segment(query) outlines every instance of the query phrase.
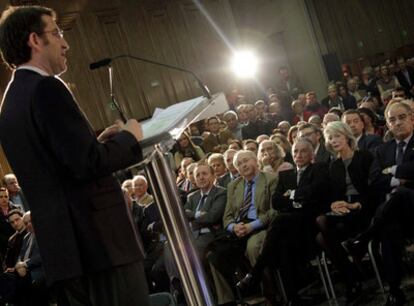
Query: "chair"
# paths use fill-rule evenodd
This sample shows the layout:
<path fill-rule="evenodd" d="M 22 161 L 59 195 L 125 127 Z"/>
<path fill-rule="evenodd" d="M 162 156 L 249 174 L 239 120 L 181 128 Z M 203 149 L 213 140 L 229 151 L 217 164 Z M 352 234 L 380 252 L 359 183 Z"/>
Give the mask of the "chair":
<path fill-rule="evenodd" d="M 380 289 L 381 293 L 385 294 L 385 289 L 383 285 L 382 279 L 381 279 L 378 267 L 373 251 L 373 240 L 369 241 L 368 246 L 367 253 L 368 251 L 368 257 L 372 265 L 378 285 Z M 330 275 L 329 270 L 327 259 L 325 253 L 326 252 L 322 252 L 322 256 L 321 261 L 323 268 L 324 266 L 325 274 L 329 287 L 329 288 L 331 292 L 332 299 L 336 300 L 336 295 L 332 282 Z M 350 260 L 353 260 L 352 256 Z"/>

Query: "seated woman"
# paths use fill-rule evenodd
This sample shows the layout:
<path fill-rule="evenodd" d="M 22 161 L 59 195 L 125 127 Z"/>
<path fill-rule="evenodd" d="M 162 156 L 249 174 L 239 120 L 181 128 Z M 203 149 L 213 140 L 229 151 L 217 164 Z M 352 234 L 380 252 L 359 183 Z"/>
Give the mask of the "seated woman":
<path fill-rule="evenodd" d="M 185 157 L 191 157 L 195 162 L 199 161 L 205 157 L 205 154 L 201 148 L 193 143 L 190 138 L 186 132 L 183 132 L 179 137 L 177 141 L 176 148 L 177 149 L 174 155 L 175 164 L 177 169 L 180 167 L 182 159 Z"/>
<path fill-rule="evenodd" d="M 279 173 L 279 171 L 283 171 L 288 170 L 293 168 L 292 164 L 284 161 L 285 153 L 281 146 L 277 145 L 274 141 L 270 140 L 265 140 L 260 143 L 257 155 L 258 155 L 258 159 L 260 171 L 267 172 Z"/>
<path fill-rule="evenodd" d="M 358 271 L 353 263 L 349 260 L 348 255 L 342 246 L 341 242 L 361 231 L 368 224 L 373 213 L 373 206 L 375 202 L 375 197 L 371 189 L 370 183 L 376 175 L 372 169 L 373 157 L 368 151 L 358 151 L 356 141 L 348 125 L 342 122 L 336 121 L 328 124 L 324 132 L 327 148 L 337 156 L 336 160 L 331 163 L 329 171 L 331 182 L 330 188 L 331 192 L 331 212 L 318 217 L 316 221 L 320 231 L 316 239 L 319 244 L 342 275 L 345 282 L 347 303 L 355 300 L 361 295 L 361 286 Z"/>

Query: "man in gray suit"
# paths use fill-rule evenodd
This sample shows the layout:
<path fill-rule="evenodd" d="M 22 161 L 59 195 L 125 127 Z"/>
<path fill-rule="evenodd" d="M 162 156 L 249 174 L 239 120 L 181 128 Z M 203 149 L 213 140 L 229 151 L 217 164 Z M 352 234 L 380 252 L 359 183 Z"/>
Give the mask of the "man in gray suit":
<path fill-rule="evenodd" d="M 205 164 L 199 164 L 195 169 L 194 173 L 195 173 L 196 184 L 200 189 L 190 194 L 185 207 L 185 211 L 188 218 L 191 223 L 191 227 L 194 234 L 196 247 L 202 260 L 204 259 L 204 254 L 207 247 L 214 238 L 214 235 L 216 231 L 222 228 L 222 220 L 227 198 L 226 193 L 226 189 L 222 187 L 214 185 L 215 178 L 213 168 Z"/>

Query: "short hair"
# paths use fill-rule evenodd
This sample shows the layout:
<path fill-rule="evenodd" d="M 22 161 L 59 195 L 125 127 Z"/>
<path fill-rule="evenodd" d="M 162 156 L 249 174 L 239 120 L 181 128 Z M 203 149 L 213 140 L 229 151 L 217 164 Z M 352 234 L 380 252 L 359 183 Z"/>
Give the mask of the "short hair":
<path fill-rule="evenodd" d="M 6 187 L 0 187 L 0 192 L 4 192 L 8 193 L 8 191 Z"/>
<path fill-rule="evenodd" d="M 230 111 L 225 112 L 223 116 L 223 119 L 226 120 L 226 116 L 227 117 L 231 116 L 236 118 L 237 120 L 238 118 L 238 116 L 236 112 L 232 110 L 228 110 Z"/>
<path fill-rule="evenodd" d="M 219 153 L 215 153 L 211 154 L 208 158 L 208 162 L 207 160 L 208 165 L 215 160 L 219 160 L 222 161 L 223 165 L 224 163 L 225 165 L 224 158 L 223 154 Z"/>
<path fill-rule="evenodd" d="M 220 122 L 220 118 L 219 120 L 218 116 L 212 116 L 207 119 L 207 124 L 209 124 L 211 120 L 218 120 L 216 121 Z"/>
<path fill-rule="evenodd" d="M 309 148 L 313 155 L 315 150 L 313 145 L 311 141 L 305 137 L 297 137 L 292 146 L 292 151 L 291 153 L 293 157 L 293 153 L 294 147 L 295 146 L 298 144 L 304 144 Z"/>
<path fill-rule="evenodd" d="M 258 100 L 253 104 L 256 106 L 260 104 L 266 105 L 264 104 L 266 103 L 262 100 Z"/>
<path fill-rule="evenodd" d="M 208 168 L 210 172 L 210 173 L 214 175 L 214 169 L 208 164 L 204 162 L 198 162 L 200 163 L 196 163 L 196 165 L 194 169 L 194 173 L 197 169 L 198 168 L 202 166 L 208 167 Z"/>
<path fill-rule="evenodd" d="M 303 106 L 302 102 L 299 100 L 294 100 L 291 104 L 291 108 L 293 108 L 297 105 L 302 105 Z"/>
<path fill-rule="evenodd" d="M 305 129 L 310 128 L 311 128 L 315 133 L 320 131 L 320 129 L 313 124 L 309 123 L 308 123 L 298 126 L 298 132 L 299 132 Z"/>
<path fill-rule="evenodd" d="M 185 176 L 188 177 L 189 173 L 190 170 L 191 172 L 191 169 L 195 169 L 195 167 L 199 164 L 194 162 L 190 164 L 186 167 L 185 172 Z"/>
<path fill-rule="evenodd" d="M 396 102 L 390 105 L 387 105 L 387 106 L 384 112 L 384 117 L 385 115 L 386 120 L 388 120 L 388 113 L 392 108 L 397 107 L 402 107 L 410 114 L 412 114 L 412 110 L 410 106 L 408 104 L 401 102 Z"/>
<path fill-rule="evenodd" d="M 145 176 L 143 175 L 135 175 L 132 180 L 132 181 L 134 185 L 135 181 L 139 180 L 143 180 L 148 186 L 148 182 Z"/>
<path fill-rule="evenodd" d="M 239 149 L 243 149 L 243 144 L 240 140 L 236 139 L 231 139 L 233 140 L 229 140 L 228 143 L 229 146 L 234 143 L 236 143 L 238 145 Z"/>
<path fill-rule="evenodd" d="M 350 110 L 346 110 L 342 115 L 342 119 L 347 115 L 358 115 L 360 119 L 361 119 L 363 123 L 364 121 L 362 115 L 360 111 L 355 109 L 348 109 Z"/>
<path fill-rule="evenodd" d="M 353 135 L 351 128 L 346 124 L 341 121 L 336 121 L 328 123 L 328 124 L 324 130 L 325 144 L 326 148 L 330 151 L 336 153 L 333 149 L 328 140 L 329 136 L 333 134 L 341 134 L 345 136 L 348 140 L 348 144 L 351 149 L 356 151 L 358 147 L 356 139 Z"/>
<path fill-rule="evenodd" d="M 17 179 L 18 178 L 14 175 L 16 174 L 10 173 L 6 174 L 5 174 L 2 180 L 2 184 L 5 185 L 7 185 L 8 181 L 13 178 Z"/>
<path fill-rule="evenodd" d="M 258 144 L 256 140 L 251 139 L 247 139 L 243 141 L 243 149 L 247 144 L 252 143 L 253 143 L 257 146 L 255 147 L 258 147 Z"/>
<path fill-rule="evenodd" d="M 51 16 L 52 18 L 56 18 L 56 14 L 52 9 L 40 6 L 20 6 L 12 7 L 12 6 L 3 12 L 0 21 L 0 44 L 1 56 L 10 69 L 14 69 L 18 66 L 29 61 L 31 58 L 31 49 L 28 45 L 29 35 L 34 32 L 40 35 L 43 31 L 45 27 L 42 17 L 44 15 Z"/>
<path fill-rule="evenodd" d="M 7 219 L 8 219 L 12 216 L 16 214 L 20 216 L 21 217 L 23 217 L 24 212 L 20 209 L 14 209 L 10 211 L 9 212 L 7 215 Z"/>
<path fill-rule="evenodd" d="M 247 156 L 248 158 L 253 159 L 257 161 L 257 157 L 255 153 L 251 151 L 247 150 L 239 150 L 235 155 L 233 159 L 233 164 L 235 168 L 239 171 L 238 162 L 242 157 Z"/>
<path fill-rule="evenodd" d="M 227 158 L 230 153 L 234 153 L 234 154 L 238 152 L 238 151 L 233 149 L 229 149 L 225 151 L 223 155 L 224 161 L 227 168 L 228 168 Z M 233 154 L 233 158 L 234 160 L 234 156 Z"/>

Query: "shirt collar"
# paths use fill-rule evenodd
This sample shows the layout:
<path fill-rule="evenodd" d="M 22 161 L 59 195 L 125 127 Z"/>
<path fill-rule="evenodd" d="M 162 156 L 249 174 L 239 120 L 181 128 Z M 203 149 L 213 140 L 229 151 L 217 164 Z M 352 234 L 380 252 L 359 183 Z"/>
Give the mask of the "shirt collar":
<path fill-rule="evenodd" d="M 15 70 L 23 70 L 21 69 L 29 70 L 33 71 L 43 76 L 51 76 L 47 72 L 35 66 L 31 65 L 21 65 Z"/>
<path fill-rule="evenodd" d="M 413 135 L 413 132 L 412 134 L 403 140 L 396 140 L 397 145 L 402 141 L 404 141 L 406 145 L 408 144 L 411 139 Z"/>
<path fill-rule="evenodd" d="M 214 186 L 213 184 L 208 191 L 204 193 L 204 192 L 200 190 L 200 191 L 201 196 L 205 196 L 203 195 L 207 196 L 208 196 L 208 195 Z"/>
<path fill-rule="evenodd" d="M 251 181 L 251 182 L 256 183 L 256 182 L 258 178 L 259 174 L 257 174 Z M 244 180 L 246 184 L 249 182 L 249 181 L 245 179 Z"/>

